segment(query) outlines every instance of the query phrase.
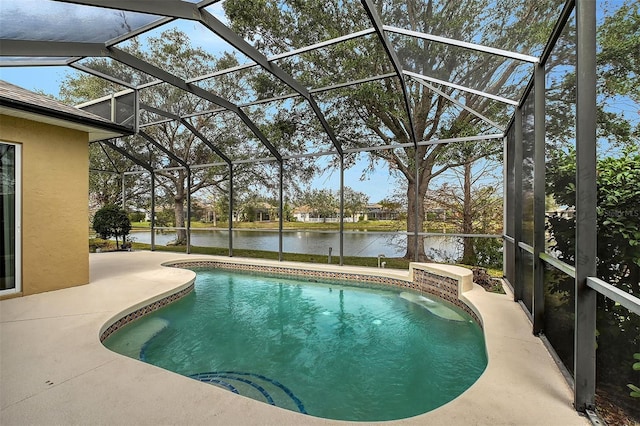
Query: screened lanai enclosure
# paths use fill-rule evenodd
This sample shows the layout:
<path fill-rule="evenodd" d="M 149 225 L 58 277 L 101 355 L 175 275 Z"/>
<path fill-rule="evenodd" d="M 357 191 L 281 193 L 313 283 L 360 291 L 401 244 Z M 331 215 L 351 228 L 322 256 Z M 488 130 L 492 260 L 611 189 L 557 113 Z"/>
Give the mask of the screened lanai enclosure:
<path fill-rule="evenodd" d="M 163 232 L 171 231 L 176 247 L 191 253 L 193 246 L 217 244 L 231 257 L 238 248 L 256 248 L 256 236 L 270 235 L 280 261 L 300 250 L 348 263 L 349 256 L 375 257 L 380 268 L 388 258 L 452 261 L 498 256 L 508 285 L 575 390 L 575 409 L 592 414 L 603 405 L 617 405 L 629 419 L 640 420 L 640 372 L 637 363 L 640 357 L 640 179 L 638 57 L 640 51 L 639 6 L 635 1 L 398 0 L 326 1 L 184 1 L 100 0 L 68 1 L 2 0 L 0 20 L 1 67 L 65 67 L 71 71 L 60 90 L 62 100 L 133 130 L 135 135 L 91 143 L 92 202 L 116 201 L 131 212 L 144 212 L 150 222 L 149 245 L 164 245 Z M 403 227 L 384 233 L 351 230 L 351 222 L 392 218 Z M 191 225 L 195 219 L 220 238 L 205 243 Z M 248 220 L 271 224 L 238 232 L 238 222 Z M 335 224 L 301 231 L 294 224 L 309 221 Z M 350 241 L 364 239 L 364 250 Z"/>

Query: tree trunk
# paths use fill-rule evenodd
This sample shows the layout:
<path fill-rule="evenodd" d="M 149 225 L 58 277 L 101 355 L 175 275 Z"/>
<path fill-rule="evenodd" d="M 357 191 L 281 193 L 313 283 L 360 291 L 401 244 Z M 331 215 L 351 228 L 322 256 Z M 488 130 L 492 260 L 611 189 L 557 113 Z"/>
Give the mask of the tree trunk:
<path fill-rule="evenodd" d="M 175 182 L 174 207 L 175 227 L 180 228 L 185 228 L 185 217 L 184 206 L 187 196 L 185 186 L 186 176 L 186 172 L 182 170 L 179 170 Z M 173 244 L 176 245 L 186 245 L 187 241 L 187 231 L 184 229 L 176 229 L 176 239 Z"/>
<path fill-rule="evenodd" d="M 465 234 L 469 234 L 473 232 L 472 202 L 471 195 L 471 163 L 464 163 L 464 178 L 463 189 L 464 193 L 462 219 L 462 232 Z M 467 237 L 463 237 L 463 254 L 461 262 L 464 264 L 473 265 L 478 262 L 473 245 L 473 238 Z"/>
<path fill-rule="evenodd" d="M 180 195 L 177 194 L 174 198 L 174 204 L 175 226 L 178 227 L 185 227 L 184 202 L 184 195 L 180 194 Z M 174 243 L 176 245 L 186 245 L 187 239 L 187 234 L 185 229 L 176 229 L 176 239 Z"/>
<path fill-rule="evenodd" d="M 416 252 L 416 238 L 414 234 L 417 226 L 418 233 L 423 231 L 425 215 L 424 200 L 428 186 L 428 181 L 422 181 L 418 188 L 418 199 L 416 199 L 416 187 L 415 178 L 408 181 L 407 192 L 408 207 L 407 216 L 407 232 L 409 233 L 407 237 L 407 249 L 404 258 L 410 260 L 417 260 L 421 262 L 430 261 L 425 252 L 424 237 L 418 236 Z M 417 218 L 416 215 L 416 202 L 417 204 Z"/>

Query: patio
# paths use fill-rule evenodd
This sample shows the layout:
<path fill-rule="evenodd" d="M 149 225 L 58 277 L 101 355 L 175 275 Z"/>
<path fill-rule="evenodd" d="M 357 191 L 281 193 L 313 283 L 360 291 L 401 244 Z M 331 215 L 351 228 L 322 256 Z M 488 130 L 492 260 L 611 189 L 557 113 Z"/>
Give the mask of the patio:
<path fill-rule="evenodd" d="M 103 253 L 90 255 L 91 283 L 83 286 L 7 300 L 0 301 L 0 392 L 1 400 L 0 423 L 4 425 L 92 424 L 334 424 L 338 422 L 306 416 L 267 405 L 114 353 L 102 346 L 99 339 L 101 327 L 120 312 L 145 301 L 178 290 L 194 278 L 192 271 L 159 266 L 164 262 L 184 259 L 197 260 L 202 256 L 143 252 Z M 478 381 L 460 397 L 438 409 L 414 418 L 393 422 L 393 424 L 506 424 L 585 425 L 591 423 L 573 409 L 571 390 L 540 339 L 532 335 L 529 320 L 510 294 L 502 295 L 488 293 L 475 284 L 473 290 L 464 294 L 480 312 L 483 320 L 489 361 L 486 370 Z M 283 262 L 271 262 L 252 259 L 252 263 L 283 266 Z M 363 271 L 367 268 L 343 267 L 339 270 Z"/>
<path fill-rule="evenodd" d="M 28 296 L 47 280 L 20 278 L 21 270 L 53 275 L 37 261 L 52 245 L 40 243 L 41 228 L 20 218 L 41 213 L 38 209 L 20 211 L 19 199 L 56 192 L 35 185 L 21 189 L 22 130 L 34 126 L 18 124 L 19 135 L 0 142 L 13 152 L 10 196 L 18 200 L 5 222 L 16 224 L 5 232 L 17 241 L 5 263 L 17 271 L 1 294 L 1 317 L 2 423 L 293 423 L 323 421 L 268 407 L 109 352 L 99 343 L 99 330 L 114 314 L 181 287 L 192 278 L 189 272 L 159 267 L 164 260 L 192 258 L 192 196 L 210 181 L 218 181 L 214 198 L 225 207 L 227 229 L 207 229 L 226 234 L 229 259 L 234 256 L 234 203 L 252 185 L 273 198 L 278 265 L 286 265 L 283 241 L 285 206 L 296 180 L 305 183 L 301 164 L 310 161 L 331 164 L 333 174 L 323 189 L 340 195 L 334 256 L 343 271 L 350 270 L 344 245 L 345 173 L 360 155 L 397 173 L 406 185 L 405 259 L 425 259 L 425 197 L 432 178 L 448 167 L 462 167 L 454 158 L 457 149 L 490 148 L 498 162 L 502 228 L 489 234 L 461 231 L 455 237 L 500 240 L 506 295 L 492 295 L 475 287 L 467 296 L 483 315 L 490 364 L 478 383 L 450 404 L 406 423 L 537 424 L 583 424 L 587 414 L 597 423 L 597 396 L 637 417 L 637 400 L 628 390 L 637 389 L 638 371 L 634 369 L 640 321 L 637 193 L 632 190 L 640 179 L 637 133 L 637 98 L 609 82 L 611 62 L 629 56 L 614 50 L 608 62 L 602 60 L 602 38 L 611 22 L 625 22 L 624 10 L 637 17 L 637 1 L 602 2 L 574 0 L 527 3 L 467 2 L 335 1 L 335 12 L 318 1 L 312 17 L 272 1 L 274 45 L 266 46 L 260 31 L 240 19 L 231 23 L 215 14 L 225 2 L 216 0 L 163 2 L 88 0 L 5 0 L 0 28 L 0 67 L 62 66 L 103 85 L 99 96 L 88 96 L 78 108 L 126 132 L 77 144 L 101 160 L 76 168 L 83 176 L 65 180 L 86 183 L 84 173 L 111 177 L 123 190 L 112 198 L 131 209 L 144 206 L 150 217 L 151 250 L 156 249 L 155 231 L 173 230 L 185 254 L 144 252 L 90 255 L 91 280 L 74 280 L 78 287 Z M 186 26 L 207 34 L 198 49 L 211 62 L 193 72 L 151 51 L 164 34 Z M 63 220 L 76 234 L 74 249 L 56 253 L 72 264 L 85 262 L 86 213 L 64 207 L 82 217 Z M 43 108 L 2 98 L 2 107 L 19 116 Z M 177 207 L 173 226 L 156 223 L 157 213 L 171 208 L 172 199 Z M 145 190 L 135 206 L 125 193 L 132 180 Z M 234 60 L 227 64 L 208 47 L 222 42 Z M 43 178 L 26 169 L 25 178 L 47 181 L 49 156 L 43 155 Z M 430 19 L 406 19 L 412 5 Z M 29 245 L 21 246 L 20 228 L 33 234 Z M 617 138 L 626 140 L 625 150 L 609 152 Z M 608 133 L 614 122 L 628 134 Z M 621 121 L 602 122 L 603 116 L 618 114 Z M 83 187 L 72 192 L 83 201 L 87 191 Z M 57 274 L 71 271 L 56 260 Z M 382 192 L 392 186 L 381 180 L 377 185 Z M 173 150 L 176 140 L 192 143 Z M 34 136 L 51 148 L 50 138 Z M 478 16 L 463 13 L 470 4 Z M 70 233 L 58 229 L 52 240 Z"/>

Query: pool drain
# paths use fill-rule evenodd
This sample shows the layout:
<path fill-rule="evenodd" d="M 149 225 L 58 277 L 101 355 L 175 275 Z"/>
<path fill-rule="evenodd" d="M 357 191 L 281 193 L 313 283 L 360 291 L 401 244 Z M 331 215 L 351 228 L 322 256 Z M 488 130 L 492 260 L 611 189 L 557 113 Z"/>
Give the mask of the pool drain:
<path fill-rule="evenodd" d="M 237 394 L 241 395 L 265 402 L 272 405 L 306 414 L 307 413 L 301 400 L 295 396 L 291 390 L 277 381 L 261 375 L 252 373 L 228 371 L 223 371 L 219 372 L 209 372 L 190 375 L 191 378 L 223 388 Z"/>

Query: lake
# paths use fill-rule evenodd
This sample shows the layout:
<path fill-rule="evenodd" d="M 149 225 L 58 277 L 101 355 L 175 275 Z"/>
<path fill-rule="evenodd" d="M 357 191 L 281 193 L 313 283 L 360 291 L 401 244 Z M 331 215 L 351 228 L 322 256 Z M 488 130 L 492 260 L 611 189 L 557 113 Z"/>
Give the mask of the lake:
<path fill-rule="evenodd" d="M 405 255 L 407 237 L 405 233 L 387 232 L 348 231 L 344 233 L 344 256 L 375 257 L 381 254 L 387 257 L 399 257 Z M 283 230 L 283 252 L 327 255 L 331 246 L 333 256 L 339 256 L 339 233 L 334 233 L 313 231 Z M 273 231 L 243 229 L 233 231 L 233 248 L 238 249 L 247 249 L 271 251 L 278 252 L 278 233 Z M 461 252 L 461 238 L 457 237 L 435 236 L 426 236 L 425 241 L 425 250 L 432 259 L 440 261 L 459 256 Z M 191 230 L 191 245 L 195 246 L 228 248 L 228 230 Z M 166 245 L 176 239 L 175 231 L 157 230 L 155 241 L 157 245 Z M 132 231 L 130 237 L 136 242 L 151 244 L 151 231 Z"/>

